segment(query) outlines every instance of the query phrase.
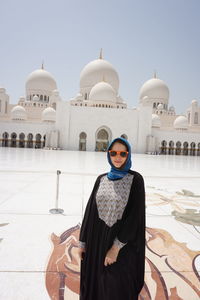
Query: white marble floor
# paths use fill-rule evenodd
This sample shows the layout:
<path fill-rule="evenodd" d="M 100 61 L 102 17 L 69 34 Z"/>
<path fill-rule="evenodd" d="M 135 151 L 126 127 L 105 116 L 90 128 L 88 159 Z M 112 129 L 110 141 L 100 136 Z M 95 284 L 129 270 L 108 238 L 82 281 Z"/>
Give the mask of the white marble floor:
<path fill-rule="evenodd" d="M 50 298 L 45 285 L 45 276 L 47 266 L 53 247 L 50 237 L 53 232 L 59 236 L 66 230 L 81 222 L 85 206 L 97 175 L 109 171 L 109 166 L 106 159 L 106 153 L 82 152 L 5 148 L 0 148 L 0 277 L 0 300 L 33 300 L 60 299 L 58 298 Z M 176 246 L 182 243 L 197 256 L 194 261 L 195 269 L 200 273 L 200 246 L 200 157 L 168 156 L 154 156 L 133 154 L 133 169 L 141 173 L 145 180 L 147 199 L 147 227 L 167 231 L 177 243 Z M 59 179 L 59 202 L 58 206 L 64 210 L 63 215 L 51 215 L 49 210 L 55 207 L 57 170 L 62 170 Z M 183 287 L 185 300 L 197 300 L 197 292 Z M 78 299 L 78 295 L 66 288 L 65 299 Z M 189 263 L 181 271 L 190 273 L 194 272 Z M 182 294 L 180 285 L 177 290 L 181 296 Z M 169 282 L 169 290 L 173 288 L 173 284 Z M 199 289 L 194 277 L 193 283 Z M 165 267 L 160 264 L 160 270 Z"/>

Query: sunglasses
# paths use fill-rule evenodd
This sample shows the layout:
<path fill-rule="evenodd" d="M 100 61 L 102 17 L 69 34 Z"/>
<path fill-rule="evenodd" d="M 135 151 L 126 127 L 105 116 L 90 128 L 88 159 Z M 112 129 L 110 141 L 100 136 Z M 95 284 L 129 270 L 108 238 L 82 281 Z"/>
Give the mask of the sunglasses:
<path fill-rule="evenodd" d="M 128 153 L 128 151 L 117 151 L 109 150 L 109 152 L 110 156 L 115 157 L 117 155 L 119 155 L 124 158 L 125 157 L 127 157 Z"/>

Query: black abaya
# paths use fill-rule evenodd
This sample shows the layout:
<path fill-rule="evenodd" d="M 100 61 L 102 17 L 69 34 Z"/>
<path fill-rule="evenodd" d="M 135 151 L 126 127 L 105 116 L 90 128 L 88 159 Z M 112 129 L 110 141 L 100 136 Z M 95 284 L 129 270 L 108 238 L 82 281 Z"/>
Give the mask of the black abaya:
<path fill-rule="evenodd" d="M 83 259 L 81 262 L 81 275 L 80 300 L 134 300 L 138 299 L 138 295 L 142 288 L 144 283 L 145 240 L 145 199 L 144 182 L 142 176 L 137 172 L 133 171 L 129 171 L 133 178 L 127 203 L 123 212 L 121 219 L 118 219 L 110 228 L 99 216 L 97 205 L 96 196 L 102 177 L 107 175 L 105 174 L 100 175 L 97 179 L 87 205 L 81 228 L 79 240 L 86 244 L 86 251 Z M 111 265 L 104 266 L 104 262 L 107 251 L 111 248 L 116 237 L 120 242 L 125 244 L 120 250 L 116 262 Z"/>

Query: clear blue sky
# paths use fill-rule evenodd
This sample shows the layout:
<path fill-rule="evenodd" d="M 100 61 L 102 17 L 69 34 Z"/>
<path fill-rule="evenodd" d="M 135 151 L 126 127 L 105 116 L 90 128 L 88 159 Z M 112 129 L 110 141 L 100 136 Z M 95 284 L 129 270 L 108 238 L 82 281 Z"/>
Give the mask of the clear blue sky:
<path fill-rule="evenodd" d="M 77 0 L 36 0 L 32 1 L 26 0 L 0 0 L 0 86 L 5 87 L 12 103 L 17 103 L 19 97 L 25 94 L 25 82 L 29 73 L 41 67 L 42 60 L 44 59 L 45 69 L 55 77 L 61 97 L 66 100 L 76 95 L 79 90 L 79 78 L 82 68 L 89 62 L 99 57 L 100 48 L 103 48 L 104 58 L 110 62 L 118 72 L 120 80 L 119 94 L 125 99 L 130 107 L 137 106 L 139 90 L 143 83 L 152 77 L 155 69 L 159 78 L 165 81 L 170 90 L 170 98 L 169 105 L 174 105 L 177 113 L 184 113 L 193 98 L 200 102 L 200 0 Z"/>

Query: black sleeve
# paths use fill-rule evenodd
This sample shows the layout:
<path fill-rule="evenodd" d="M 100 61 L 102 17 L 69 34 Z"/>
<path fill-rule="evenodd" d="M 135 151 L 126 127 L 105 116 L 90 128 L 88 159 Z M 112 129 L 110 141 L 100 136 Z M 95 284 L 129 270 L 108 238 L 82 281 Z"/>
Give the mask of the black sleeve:
<path fill-rule="evenodd" d="M 93 189 L 88 201 L 85 211 L 81 227 L 80 231 L 79 242 L 80 240 L 83 244 L 84 243 L 86 242 L 87 226 L 88 221 L 90 214 L 92 205 L 94 198 L 94 196 L 97 190 L 100 180 L 100 175 L 99 178 L 98 176 L 94 185 Z"/>
<path fill-rule="evenodd" d="M 128 243 L 128 242 L 132 243 L 135 248 L 137 257 L 136 264 L 136 269 L 137 275 L 136 286 L 139 294 L 144 284 L 145 257 L 145 194 L 144 181 L 142 176 L 137 172 L 133 180 L 133 183 L 131 188 L 129 202 L 130 206 L 127 209 L 127 216 L 124 222 L 121 227 L 117 237 L 123 243 Z"/>
<path fill-rule="evenodd" d="M 138 173 L 137 172 L 134 176 L 133 181 L 130 192 L 128 205 L 127 206 L 125 215 L 123 219 L 125 219 L 124 220 L 118 233 L 117 237 L 119 241 L 125 244 L 131 241 L 139 245 L 139 243 L 141 238 L 143 243 L 144 241 L 145 229 L 145 194 L 144 181 L 142 176 Z"/>

